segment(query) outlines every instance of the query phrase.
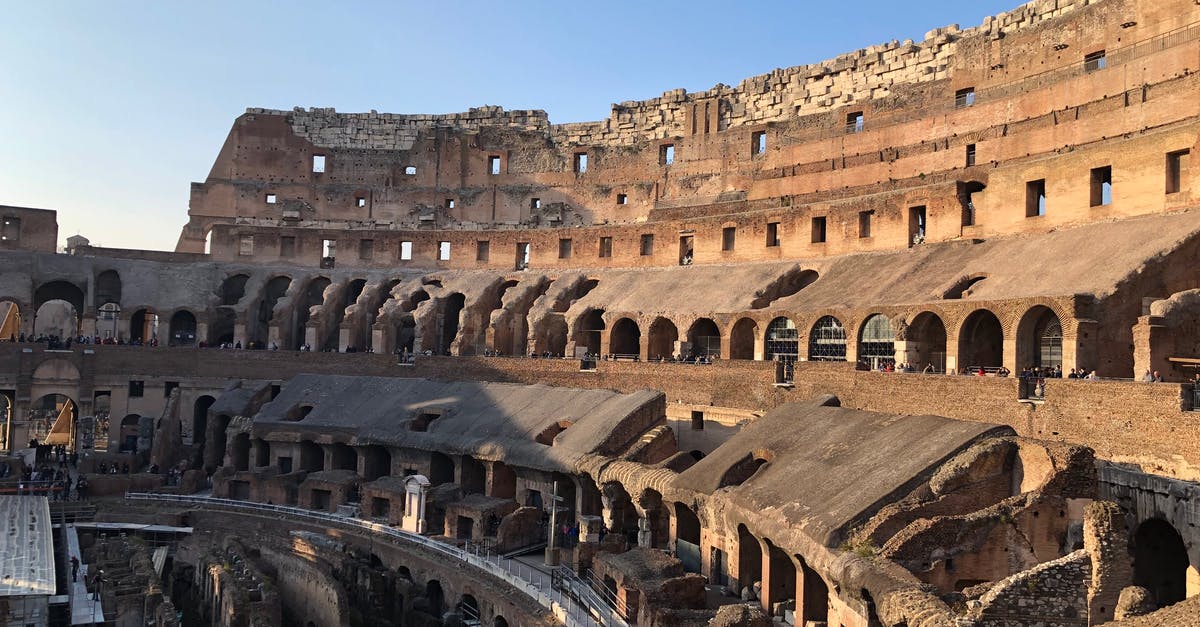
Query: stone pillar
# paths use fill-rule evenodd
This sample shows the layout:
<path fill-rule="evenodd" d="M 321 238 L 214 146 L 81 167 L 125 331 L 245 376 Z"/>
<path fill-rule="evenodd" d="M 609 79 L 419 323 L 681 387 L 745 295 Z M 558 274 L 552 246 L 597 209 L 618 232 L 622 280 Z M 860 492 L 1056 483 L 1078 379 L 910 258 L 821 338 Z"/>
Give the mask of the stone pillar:
<path fill-rule="evenodd" d="M 84 336 L 91 337 L 96 335 L 97 323 L 97 314 L 95 310 L 90 310 L 82 315 L 79 328 L 77 329 L 77 333 Z"/>
<path fill-rule="evenodd" d="M 395 349 L 395 346 L 385 346 L 384 341 L 384 332 L 382 328 L 374 328 L 371 330 L 372 346 L 376 352 L 389 352 Z"/>
<path fill-rule="evenodd" d="M 338 342 L 339 352 L 346 352 L 346 349 L 350 347 L 352 343 L 351 334 L 351 329 L 344 326 L 338 329 Z M 360 346 L 355 348 L 361 351 L 365 349 L 365 347 Z"/>
<path fill-rule="evenodd" d="M 198 320 L 196 330 L 196 343 L 208 341 L 208 323 Z"/>
<path fill-rule="evenodd" d="M 578 517 L 579 531 L 579 542 L 584 543 L 594 543 L 599 542 L 601 526 L 605 524 L 601 517 L 592 515 L 582 515 Z"/>
<path fill-rule="evenodd" d="M 648 511 L 638 517 L 638 546 L 645 548 L 654 548 L 654 530 L 652 517 L 653 513 Z"/>
<path fill-rule="evenodd" d="M 770 546 L 761 540 L 755 538 L 759 545 L 760 553 L 760 582 L 759 599 L 760 605 L 764 611 L 768 616 L 772 616 L 772 604 L 776 601 L 771 593 L 773 582 L 771 568 L 771 555 Z"/>
<path fill-rule="evenodd" d="M 1114 611 L 1122 589 L 1133 584 L 1132 564 L 1128 553 L 1129 535 L 1124 515 L 1116 503 L 1105 501 L 1096 501 L 1087 507 L 1084 518 L 1084 546 L 1091 558 L 1092 575 L 1088 591 L 1088 618 L 1090 624 L 1098 624 L 1114 620 Z"/>
<path fill-rule="evenodd" d="M 732 331 L 723 334 L 720 338 L 720 358 L 723 360 L 727 360 L 731 359 Z"/>
<path fill-rule="evenodd" d="M 1018 366 L 1018 343 L 1017 338 L 1006 335 L 1002 342 L 1002 365 L 1015 374 L 1020 372 L 1022 366 Z M 1024 365 L 1032 365 L 1032 359 L 1030 363 Z M 1016 332 L 1015 327 L 1011 333 Z"/>
<path fill-rule="evenodd" d="M 244 321 L 239 320 L 234 324 L 233 343 L 235 345 L 240 341 L 244 347 L 248 341 L 247 336 L 247 326 Z"/>
<path fill-rule="evenodd" d="M 1076 333 L 1071 337 L 1064 337 L 1062 360 L 1062 369 L 1068 373 L 1070 369 L 1085 366 L 1093 369 L 1099 364 L 1098 345 L 1098 322 L 1090 319 L 1077 320 Z M 1141 376 L 1135 370 L 1134 377 Z M 1137 343 L 1135 334 L 1135 356 Z"/>
<path fill-rule="evenodd" d="M 765 360 L 766 350 L 766 341 L 764 333 L 756 333 L 754 340 L 753 359 L 757 361 L 761 361 Z"/>
<path fill-rule="evenodd" d="M 1138 379 L 1148 370 L 1152 371 L 1156 370 L 1162 373 L 1170 373 L 1170 363 L 1168 359 L 1174 347 L 1174 342 L 1169 329 L 1164 323 L 1163 318 L 1158 316 L 1141 316 L 1133 328 L 1134 360 L 1134 367 L 1133 378 Z"/>
<path fill-rule="evenodd" d="M 426 531 L 425 511 L 426 503 L 426 496 L 430 486 L 429 480 L 424 475 L 411 475 L 405 479 L 406 498 L 401 527 L 405 531 L 422 534 Z"/>

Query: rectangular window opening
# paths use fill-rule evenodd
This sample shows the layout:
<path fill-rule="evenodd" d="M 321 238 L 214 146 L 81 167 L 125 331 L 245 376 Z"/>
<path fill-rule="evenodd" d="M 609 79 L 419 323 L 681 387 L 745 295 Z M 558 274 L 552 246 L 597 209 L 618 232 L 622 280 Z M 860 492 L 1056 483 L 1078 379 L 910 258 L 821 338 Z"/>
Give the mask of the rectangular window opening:
<path fill-rule="evenodd" d="M 277 204 L 277 195 L 272 193 L 268 193 L 265 197 L 265 202 L 268 204 Z"/>
<path fill-rule="evenodd" d="M 975 87 L 969 87 L 956 91 L 955 96 L 955 107 L 960 108 L 969 107 L 975 105 L 976 96 Z"/>
<path fill-rule="evenodd" d="M 490 241 L 486 240 L 477 241 L 477 253 L 476 258 L 477 262 L 488 262 L 490 255 Z"/>
<path fill-rule="evenodd" d="M 451 198 L 446 198 L 444 205 L 446 209 L 453 209 L 456 207 L 456 203 L 455 199 Z"/>
<path fill-rule="evenodd" d="M 322 257 L 330 258 L 336 256 L 336 240 L 330 239 L 322 239 Z"/>
<path fill-rule="evenodd" d="M 865 122 L 865 117 L 862 111 L 849 113 L 846 118 L 846 129 L 847 133 L 859 133 L 864 130 Z"/>
<path fill-rule="evenodd" d="M 1101 50 L 1085 55 L 1084 60 L 1084 68 L 1085 72 L 1091 72 L 1105 69 L 1107 66 L 1106 50 Z"/>
<path fill-rule="evenodd" d="M 326 170 L 326 159 L 325 155 L 313 155 L 312 160 L 312 173 L 324 173 Z"/>
<path fill-rule="evenodd" d="M 1027 182 L 1026 189 L 1026 217 L 1037 217 L 1046 215 L 1047 206 L 1046 183 L 1045 178 L 1033 181 Z"/>
<path fill-rule="evenodd" d="M 736 227 L 725 227 L 722 231 L 722 251 L 733 251 L 735 247 L 736 235 Z"/>
<path fill-rule="evenodd" d="M 165 381 L 164 384 L 164 398 L 169 398 L 173 390 L 178 389 L 181 383 L 174 381 Z"/>
<path fill-rule="evenodd" d="M 692 430 L 704 430 L 704 411 L 692 410 L 691 413 L 691 426 Z"/>
<path fill-rule="evenodd" d="M 572 240 L 568 238 L 559 239 L 559 259 L 567 259 L 571 257 L 572 251 Z"/>
<path fill-rule="evenodd" d="M 779 228 L 780 224 L 779 222 L 771 222 L 766 225 L 766 247 L 776 247 L 780 246 L 780 232 Z"/>
<path fill-rule="evenodd" d="M 1112 169 L 1110 165 L 1091 169 L 1090 201 L 1091 207 L 1102 206 L 1106 206 L 1112 204 Z"/>
<path fill-rule="evenodd" d="M 442 261 L 446 261 L 450 260 L 451 248 L 451 243 L 448 241 L 440 241 L 438 251 L 438 259 Z"/>
<path fill-rule="evenodd" d="M 909 247 L 919 245 L 925 241 L 927 228 L 927 211 L 925 206 L 917 206 L 909 208 Z"/>
<path fill-rule="evenodd" d="M 404 169 L 404 174 L 407 176 L 413 176 L 417 174 L 417 168 L 414 166 L 406 166 Z"/>
<path fill-rule="evenodd" d="M 612 255 L 612 237 L 601 237 L 599 241 L 599 257 L 604 258 L 610 258 Z"/>
<path fill-rule="evenodd" d="M 660 161 L 660 165 L 670 165 L 674 163 L 675 159 L 675 146 L 672 144 L 665 144 L 660 147 L 659 157 Z"/>
<path fill-rule="evenodd" d="M 139 398 L 144 396 L 144 381 L 136 380 L 130 380 L 128 387 L 128 396 L 132 398 Z"/>
<path fill-rule="evenodd" d="M 970 144 L 966 146 L 966 151 L 965 166 L 970 167 L 976 165 L 976 144 Z"/>
<path fill-rule="evenodd" d="M 1187 172 L 1190 160 L 1190 150 L 1183 150 L 1167 154 L 1166 159 L 1166 194 L 1173 194 L 1182 191 L 1185 173 Z"/>
<path fill-rule="evenodd" d="M 363 196 L 355 196 L 355 206 L 361 208 L 366 206 L 366 198 Z"/>
<path fill-rule="evenodd" d="M 826 230 L 827 224 L 827 218 L 823 216 L 812 217 L 811 222 L 811 239 L 812 243 L 825 243 L 827 234 Z"/>
<path fill-rule="evenodd" d="M 765 154 L 767 147 L 767 137 L 765 131 L 757 131 L 752 133 L 751 140 L 751 147 L 752 155 L 756 156 Z"/>
<path fill-rule="evenodd" d="M 626 205 L 628 201 L 627 194 L 619 193 L 616 197 L 616 205 Z"/>
<path fill-rule="evenodd" d="M 538 198 L 532 198 L 530 202 L 530 210 L 537 210 L 541 208 L 541 200 Z"/>
<path fill-rule="evenodd" d="M 575 153 L 574 158 L 574 172 L 578 174 L 586 173 L 588 168 L 588 155 L 585 151 L 581 153 Z"/>
<path fill-rule="evenodd" d="M 654 252 L 654 234 L 642 234 L 640 238 L 640 256 L 651 256 Z"/>
<path fill-rule="evenodd" d="M 529 267 L 531 252 L 531 247 L 530 243 L 524 242 L 519 242 L 516 246 L 516 264 L 515 266 L 517 270 L 524 270 Z"/>
<path fill-rule="evenodd" d="M 859 238 L 871 238 L 871 224 L 874 211 L 871 211 L 865 211 L 859 212 Z"/>
<path fill-rule="evenodd" d="M 490 175 L 499 175 L 501 172 L 501 157 L 494 155 L 488 157 L 488 163 L 489 171 Z"/>
<path fill-rule="evenodd" d="M 399 258 L 403 261 L 411 260 L 413 251 L 413 242 L 409 241 L 400 241 Z"/>
<path fill-rule="evenodd" d="M 693 264 L 694 252 L 694 238 L 692 235 L 680 236 L 679 243 L 679 265 L 686 266 Z"/>

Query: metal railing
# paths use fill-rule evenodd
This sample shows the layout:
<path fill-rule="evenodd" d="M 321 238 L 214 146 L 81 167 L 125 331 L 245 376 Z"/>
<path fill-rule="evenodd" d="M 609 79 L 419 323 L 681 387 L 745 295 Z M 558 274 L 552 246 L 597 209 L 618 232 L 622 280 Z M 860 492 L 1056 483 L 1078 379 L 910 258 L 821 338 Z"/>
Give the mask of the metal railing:
<path fill-rule="evenodd" d="M 373 522 L 314 510 L 212 497 L 130 492 L 125 494 L 125 499 L 133 501 L 156 501 L 182 503 L 209 508 L 249 512 L 262 512 L 305 519 L 360 529 L 384 536 L 396 541 L 415 544 L 462 563 L 484 571 L 508 583 L 548 610 L 568 627 L 627 627 L 626 622 L 599 599 L 585 601 L 587 595 L 576 595 L 573 588 L 558 588 L 553 585 L 553 578 L 542 571 L 515 560 L 510 560 L 476 545 L 469 545 L 467 549 L 443 543 L 421 535 Z"/>
<path fill-rule="evenodd" d="M 630 620 L 629 609 L 624 599 L 621 598 L 600 579 L 593 570 L 589 568 L 585 572 L 585 577 L 587 582 L 595 593 L 600 598 L 606 603 L 621 617 L 626 620 Z"/>
<path fill-rule="evenodd" d="M 1196 412 L 1200 412 L 1200 384 L 1194 384 L 1190 394 L 1191 402 L 1190 411 Z"/>

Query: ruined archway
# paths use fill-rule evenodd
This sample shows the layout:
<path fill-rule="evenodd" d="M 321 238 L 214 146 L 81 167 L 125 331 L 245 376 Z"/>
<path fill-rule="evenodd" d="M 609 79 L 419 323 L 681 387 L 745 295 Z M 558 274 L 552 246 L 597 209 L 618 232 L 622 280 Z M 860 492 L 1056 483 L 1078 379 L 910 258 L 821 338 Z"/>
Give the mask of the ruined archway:
<path fill-rule="evenodd" d="M 797 327 L 791 319 L 786 317 L 777 317 L 770 322 L 767 328 L 765 338 L 765 353 L 764 358 L 768 361 L 779 361 L 793 363 L 797 361 L 799 356 L 799 336 Z"/>
<path fill-rule="evenodd" d="M 576 320 L 573 339 L 577 347 L 585 347 L 588 353 L 596 355 L 601 354 L 601 337 L 606 325 L 603 319 L 604 309 L 589 309 Z"/>
<path fill-rule="evenodd" d="M 366 284 L 366 279 L 354 279 L 347 284 L 342 292 L 342 298 L 333 306 L 328 309 L 326 315 L 330 316 L 327 326 L 327 337 L 320 344 L 323 349 L 335 352 L 339 350 L 340 334 L 340 327 L 345 319 L 346 311 L 351 305 L 355 304 L 365 288 Z M 365 349 L 365 345 L 353 346 L 358 349 Z"/>
<path fill-rule="evenodd" d="M 265 287 L 258 305 L 257 314 L 247 342 L 246 348 L 250 348 L 249 342 L 253 342 L 258 347 L 263 347 L 269 336 L 269 327 L 274 315 L 274 310 L 277 303 L 286 293 L 292 282 L 291 276 L 276 276 L 269 281 Z"/>
<path fill-rule="evenodd" d="M 208 330 L 208 341 L 210 345 L 215 345 L 232 344 L 234 340 L 237 316 L 234 310 L 230 307 L 221 307 L 216 310 L 214 314 Z"/>
<path fill-rule="evenodd" d="M 232 306 L 237 304 L 245 295 L 245 286 L 249 279 L 249 275 L 245 274 L 236 274 L 227 278 L 223 281 L 218 293 L 220 300 L 220 305 L 225 306 Z"/>
<path fill-rule="evenodd" d="M 324 302 L 324 293 L 331 283 L 329 278 L 322 276 L 318 276 L 309 281 L 295 309 L 294 316 L 295 322 L 293 326 L 292 344 L 295 349 L 300 349 L 307 343 L 306 336 L 307 326 L 312 314 L 312 308 L 321 306 Z"/>
<path fill-rule="evenodd" d="M 975 310 L 964 322 L 959 333 L 959 359 L 960 369 L 994 368 L 1003 365 L 1003 328 L 997 316 L 987 309 Z"/>
<path fill-rule="evenodd" d="M 630 318 L 621 318 L 614 323 L 610 335 L 610 354 L 615 356 L 636 357 L 640 355 L 641 341 L 641 333 L 636 323 Z"/>
<path fill-rule="evenodd" d="M 462 312 L 465 306 L 465 295 L 457 292 L 452 294 L 445 300 L 442 312 L 438 318 L 438 354 L 447 355 L 451 354 L 451 347 L 459 332 Z"/>
<path fill-rule="evenodd" d="M 1053 309 L 1039 304 L 1027 311 L 1021 319 L 1017 327 L 1017 365 L 1022 368 L 1027 366 L 1053 368 L 1063 366 L 1063 331 L 1060 319 Z"/>
<path fill-rule="evenodd" d="M 919 314 L 912 319 L 907 328 L 905 344 L 905 360 L 919 370 L 931 369 L 935 372 L 945 372 L 946 358 L 947 335 L 944 323 L 936 313 L 926 311 Z"/>
<path fill-rule="evenodd" d="M 1186 599 L 1186 586 L 1189 563 L 1187 548 L 1179 532 L 1169 523 L 1163 519 L 1153 518 L 1140 523 L 1132 539 L 1134 562 L 1133 584 L 1147 588 L 1153 594 L 1160 608 Z"/>
<path fill-rule="evenodd" d="M 190 312 L 186 310 L 179 310 L 172 317 L 169 324 L 169 345 L 174 346 L 190 346 L 194 344 L 196 340 L 197 322 L 195 316 Z"/>
<path fill-rule="evenodd" d="M 812 361 L 845 361 L 847 356 L 847 337 L 845 328 L 839 320 L 832 316 L 824 316 L 815 323 L 809 335 L 809 345 L 808 358 Z"/>
<path fill-rule="evenodd" d="M 678 341 L 678 332 L 674 323 L 666 318 L 658 317 L 651 323 L 648 333 L 648 356 L 649 360 L 668 359 L 676 355 L 676 345 Z"/>
<path fill-rule="evenodd" d="M 762 593 L 762 606 L 768 610 L 776 604 L 796 599 L 797 583 L 797 569 L 790 556 L 784 551 L 778 547 L 769 538 L 764 538 L 762 543 L 766 546 L 768 557 L 768 576 L 764 582 Z"/>
<path fill-rule="evenodd" d="M 119 304 L 122 299 L 122 282 L 119 273 L 114 270 L 107 270 L 97 274 L 94 286 L 94 296 L 93 303 L 96 310 L 108 303 L 114 303 Z"/>
<path fill-rule="evenodd" d="M 730 359 L 754 360 L 755 346 L 755 340 L 758 334 L 758 323 L 751 318 L 741 318 L 736 322 L 731 331 L 730 338 Z"/>
<path fill-rule="evenodd" d="M 716 322 L 709 318 L 699 318 L 688 328 L 687 337 L 690 347 L 690 355 L 694 357 L 719 357 L 721 353 L 721 332 Z"/>
<path fill-rule="evenodd" d="M 44 302 L 36 311 L 34 321 L 33 332 L 35 336 L 56 337 L 62 339 L 71 338 L 78 335 L 80 322 L 79 311 L 70 303 L 63 300 L 55 299 Z"/>
<path fill-rule="evenodd" d="M 891 320 L 888 316 L 881 314 L 876 314 L 871 316 L 864 322 L 860 331 L 858 350 L 858 360 L 874 370 L 895 364 L 895 335 Z"/>

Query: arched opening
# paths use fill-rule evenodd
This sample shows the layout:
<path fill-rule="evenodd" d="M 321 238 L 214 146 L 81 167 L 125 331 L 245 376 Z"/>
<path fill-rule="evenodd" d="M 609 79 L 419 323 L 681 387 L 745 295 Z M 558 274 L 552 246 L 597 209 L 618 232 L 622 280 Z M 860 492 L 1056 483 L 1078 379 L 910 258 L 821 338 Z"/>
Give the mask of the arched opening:
<path fill-rule="evenodd" d="M 21 315 L 19 306 L 15 302 L 4 300 L 0 302 L 0 341 L 17 341 L 23 333 L 21 326 Z"/>
<path fill-rule="evenodd" d="M 111 392 L 97 392 L 94 397 L 92 409 L 94 416 L 94 421 L 91 432 L 91 449 L 99 452 L 108 451 L 110 439 Z M 85 450 L 88 445 L 87 439 L 85 437 L 78 447 Z M 5 440 L 7 431 L 0 427 L 0 440 Z M 7 450 L 4 445 L 0 443 L 0 450 Z"/>
<path fill-rule="evenodd" d="M 497 498 L 510 499 L 515 498 L 516 490 L 516 474 L 512 469 L 502 462 L 497 461 L 492 463 L 492 473 L 491 492 L 490 496 Z"/>
<path fill-rule="evenodd" d="M 986 185 L 978 181 L 958 182 L 958 197 L 962 210 L 961 223 L 963 227 L 975 225 L 978 219 L 975 194 L 986 190 Z M 974 145 L 968 147 L 968 166 L 975 165 Z"/>
<path fill-rule="evenodd" d="M 54 335 L 60 338 L 73 337 L 78 335 L 80 321 L 79 317 L 84 308 L 85 297 L 82 289 L 68 281 L 52 281 L 38 287 L 34 294 L 34 335 Z"/>
<path fill-rule="evenodd" d="M 945 371 L 947 338 L 946 328 L 940 317 L 932 312 L 921 312 L 908 324 L 905 347 L 906 361 L 922 372 L 929 370 L 940 373 Z"/>
<path fill-rule="evenodd" d="M 630 546 L 637 546 L 638 524 L 638 514 L 628 493 L 619 482 L 608 482 L 601 487 L 602 503 L 603 508 L 602 515 L 605 526 L 610 532 L 622 535 Z"/>
<path fill-rule="evenodd" d="M 763 609 L 768 609 L 779 603 L 795 599 L 797 587 L 797 574 L 795 565 L 788 554 L 776 546 L 768 539 L 764 538 L 764 543 L 768 551 L 769 570 L 768 585 L 763 591 Z"/>
<path fill-rule="evenodd" d="M 719 357 L 721 352 L 721 335 L 718 325 L 712 320 L 708 318 L 700 318 L 693 323 L 687 332 L 687 336 L 690 347 L 690 354 L 694 357 Z"/>
<path fill-rule="evenodd" d="M 565 354 L 568 335 L 567 323 L 560 314 L 552 314 L 546 318 L 542 326 L 542 332 L 537 334 L 535 341 L 535 352 L 540 355 L 548 353 L 554 355 Z M 597 342 L 599 337 L 597 334 Z"/>
<path fill-rule="evenodd" d="M 493 623 L 493 627 L 509 627 L 508 623 L 504 617 L 499 615 L 494 617 Z"/>
<path fill-rule="evenodd" d="M 312 441 L 307 440 L 299 442 L 299 469 L 308 472 L 319 472 L 324 470 L 324 452 L 320 445 Z"/>
<path fill-rule="evenodd" d="M 134 344 L 148 344 L 153 342 L 158 335 L 159 317 L 152 309 L 139 309 L 134 312 L 130 320 L 130 342 Z"/>
<path fill-rule="evenodd" d="M 236 320 L 236 314 L 232 308 L 228 307 L 220 307 L 215 311 L 212 322 L 209 326 L 208 337 L 209 344 L 214 345 L 232 344 L 234 339 Z"/>
<path fill-rule="evenodd" d="M 169 345 L 174 346 L 190 346 L 195 344 L 196 338 L 197 321 L 195 317 L 191 312 L 184 310 L 179 310 L 172 317 L 169 324 Z"/>
<path fill-rule="evenodd" d="M 969 297 L 974 289 L 987 278 L 987 275 L 973 275 L 959 279 L 956 283 L 943 293 L 943 299 L 948 300 L 955 300 Z"/>
<path fill-rule="evenodd" d="M 1038 305 L 1026 312 L 1018 325 L 1017 336 L 1018 353 L 1017 358 L 1019 367 L 1031 366 L 1045 368 L 1061 368 L 1063 363 L 1063 332 L 1060 320 L 1056 313 L 1048 307 Z"/>
<path fill-rule="evenodd" d="M 368 310 L 364 312 L 365 318 L 357 328 L 354 341 L 359 345 L 369 349 L 373 348 L 378 349 L 374 344 L 373 328 L 378 320 L 383 306 L 392 296 L 392 291 L 400 282 L 397 278 L 381 286 L 368 304 Z"/>
<path fill-rule="evenodd" d="M 676 556 L 683 564 L 687 572 L 701 573 L 700 541 L 701 537 L 701 524 L 695 512 L 685 504 L 676 501 L 675 505 L 676 525 Z"/>
<path fill-rule="evenodd" d="M 121 308 L 116 302 L 109 302 L 100 306 L 97 311 L 96 330 L 95 335 L 101 338 L 102 341 L 117 341 L 119 334 L 119 324 Z"/>
<path fill-rule="evenodd" d="M 31 403 L 28 418 L 28 435 L 31 440 L 35 440 L 40 444 L 49 444 L 73 446 L 71 436 L 75 431 L 78 409 L 73 399 L 61 394 L 48 394 Z M 17 446 L 25 443 L 12 443 Z M 7 395 L 4 402 L 8 402 Z"/>
<path fill-rule="evenodd" d="M 676 355 L 676 345 L 678 341 L 678 332 L 674 323 L 664 317 L 658 317 L 651 323 L 648 333 L 648 358 L 652 360 L 669 359 Z"/>
<path fill-rule="evenodd" d="M 621 318 L 614 323 L 610 337 L 610 354 L 633 357 L 640 355 L 641 333 L 636 323 L 628 318 Z"/>
<path fill-rule="evenodd" d="M 959 340 L 959 362 L 963 370 L 974 370 L 980 368 L 994 368 L 1003 365 L 1003 330 L 999 319 L 990 311 L 982 309 L 974 312 L 966 319 L 961 328 Z"/>
<path fill-rule="evenodd" d="M 440 317 L 439 334 L 440 339 L 438 344 L 439 354 L 447 355 L 451 354 L 451 347 L 459 332 L 461 321 L 461 314 L 465 306 L 465 296 L 460 293 L 453 293 L 445 301 L 443 313 Z"/>
<path fill-rule="evenodd" d="M 741 485 L 757 473 L 761 467 L 767 463 L 767 459 L 763 455 L 755 454 L 748 454 L 731 466 L 722 476 L 719 485 L 721 488 Z"/>
<path fill-rule="evenodd" d="M 762 560 L 761 547 L 758 540 L 748 530 L 744 524 L 738 524 L 738 533 L 737 558 L 738 567 L 737 580 L 739 588 L 752 587 L 755 582 L 761 581 Z"/>
<path fill-rule="evenodd" d="M 223 464 L 227 448 L 227 430 L 233 418 L 226 414 L 218 414 L 213 422 L 209 422 L 209 442 L 206 446 L 204 461 L 204 470 L 210 473 Z"/>
<path fill-rule="evenodd" d="M 431 453 L 430 472 L 429 478 L 431 485 L 435 486 L 447 483 L 453 483 L 455 480 L 455 465 L 452 459 L 448 456 L 442 453 L 436 451 Z"/>
<path fill-rule="evenodd" d="M 798 554 L 796 558 L 801 567 L 803 578 L 803 609 L 801 618 L 805 621 L 827 622 L 829 614 L 829 591 L 828 586 L 819 574 L 808 565 Z"/>
<path fill-rule="evenodd" d="M 208 395 L 204 395 L 197 398 L 194 402 L 193 407 L 192 430 L 192 441 L 198 457 L 201 461 L 204 459 L 204 453 L 207 434 L 208 418 L 208 413 L 209 409 L 215 401 L 214 397 Z"/>
<path fill-rule="evenodd" d="M 128 414 L 122 420 L 120 426 L 120 434 L 119 438 L 120 446 L 120 452 L 127 453 L 136 452 L 140 433 L 140 426 L 141 416 L 134 414 Z"/>
<path fill-rule="evenodd" d="M 815 323 L 810 333 L 809 342 L 809 361 L 845 361 L 847 354 L 847 337 L 845 328 L 839 320 L 832 316 L 824 316 Z"/>
<path fill-rule="evenodd" d="M 234 438 L 230 449 L 231 463 L 235 470 L 240 471 L 248 471 L 250 467 L 250 436 L 246 433 L 239 433 Z"/>
<path fill-rule="evenodd" d="M 224 280 L 219 290 L 220 304 L 224 306 L 231 306 L 235 305 L 244 297 L 246 284 L 250 277 L 245 274 L 237 274 L 229 277 Z"/>
<path fill-rule="evenodd" d="M 586 347 L 588 353 L 596 355 L 601 354 L 601 335 L 606 326 L 603 319 L 604 309 L 589 309 L 576 321 L 574 339 L 577 347 Z"/>
<path fill-rule="evenodd" d="M 38 337 L 57 338 L 63 340 L 76 337 L 79 331 L 79 319 L 78 310 L 71 304 L 66 301 L 55 299 L 43 303 L 36 312 L 34 322 L 34 335 Z"/>
<path fill-rule="evenodd" d="M 467 594 L 463 595 L 458 605 L 458 611 L 466 625 L 480 625 L 480 612 L 478 602 L 472 595 Z"/>
<path fill-rule="evenodd" d="M 269 329 L 270 323 L 274 316 L 274 310 L 277 303 L 286 293 L 291 284 L 292 279 L 287 276 L 277 276 L 268 281 L 259 304 L 254 326 L 248 341 L 253 343 L 260 348 L 264 346 L 269 336 Z"/>
<path fill-rule="evenodd" d="M 858 357 L 859 361 L 868 365 L 871 369 L 876 370 L 895 364 L 894 331 L 889 317 L 881 314 L 876 314 L 871 316 L 864 322 L 860 334 L 858 349 Z"/>
<path fill-rule="evenodd" d="M 758 333 L 758 325 L 753 319 L 743 318 L 737 321 L 731 331 L 730 342 L 730 359 L 754 360 L 755 339 Z"/>
<path fill-rule="evenodd" d="M 108 303 L 120 303 L 122 299 L 122 282 L 118 273 L 114 270 L 107 270 L 98 274 L 94 286 L 94 306 L 97 310 L 102 306 Z"/>
<path fill-rule="evenodd" d="M 440 619 L 445 609 L 444 602 L 444 593 L 438 580 L 430 580 L 426 585 L 426 592 L 425 594 L 432 616 Z"/>
<path fill-rule="evenodd" d="M 663 503 L 663 499 L 660 493 L 651 489 L 645 489 L 638 500 L 638 504 L 648 521 L 648 537 L 642 538 L 639 533 L 639 544 L 658 549 L 668 550 L 670 541 L 670 515 L 669 508 Z"/>
<path fill-rule="evenodd" d="M 798 330 L 794 322 L 786 317 L 777 317 L 770 322 L 767 328 L 765 338 L 765 360 L 770 361 L 780 361 L 790 363 L 796 362 L 799 356 L 798 349 Z"/>
<path fill-rule="evenodd" d="M 358 460 L 357 452 L 351 446 L 341 443 L 335 443 L 329 446 L 331 470 L 345 470 L 357 472 Z"/>
<path fill-rule="evenodd" d="M 792 269 L 774 281 L 758 293 L 751 304 L 751 309 L 764 309 L 779 299 L 794 295 L 817 280 L 819 275 L 816 271 Z"/>
<path fill-rule="evenodd" d="M 292 337 L 293 348 L 299 349 L 307 343 L 306 336 L 307 326 L 312 314 L 312 308 L 324 304 L 324 293 L 331 283 L 330 279 L 322 276 L 311 279 L 307 285 L 303 295 L 294 312 L 295 319 L 294 330 Z"/>
<path fill-rule="evenodd" d="M 469 494 L 483 494 L 485 491 L 486 479 L 486 468 L 481 462 L 470 456 L 462 456 L 461 485 L 464 495 Z"/>
<path fill-rule="evenodd" d="M 366 279 L 356 279 L 349 282 L 343 291 L 341 301 L 328 312 L 331 319 L 327 327 L 328 335 L 320 345 L 323 349 L 335 352 L 339 350 L 340 326 L 345 319 L 346 309 L 355 304 L 365 287 Z M 357 350 L 366 346 L 355 346 Z"/>
<path fill-rule="evenodd" d="M 363 478 L 367 481 L 372 481 L 391 474 L 391 463 L 392 459 L 390 451 L 386 447 L 379 445 L 369 445 L 361 448 L 361 453 L 363 460 Z"/>
<path fill-rule="evenodd" d="M 1154 595 L 1159 608 L 1185 600 L 1187 592 L 1186 584 L 1189 559 L 1186 546 L 1177 530 L 1167 521 L 1157 518 L 1144 521 L 1138 527 L 1133 537 L 1134 571 L 1134 585 L 1145 587 Z"/>

